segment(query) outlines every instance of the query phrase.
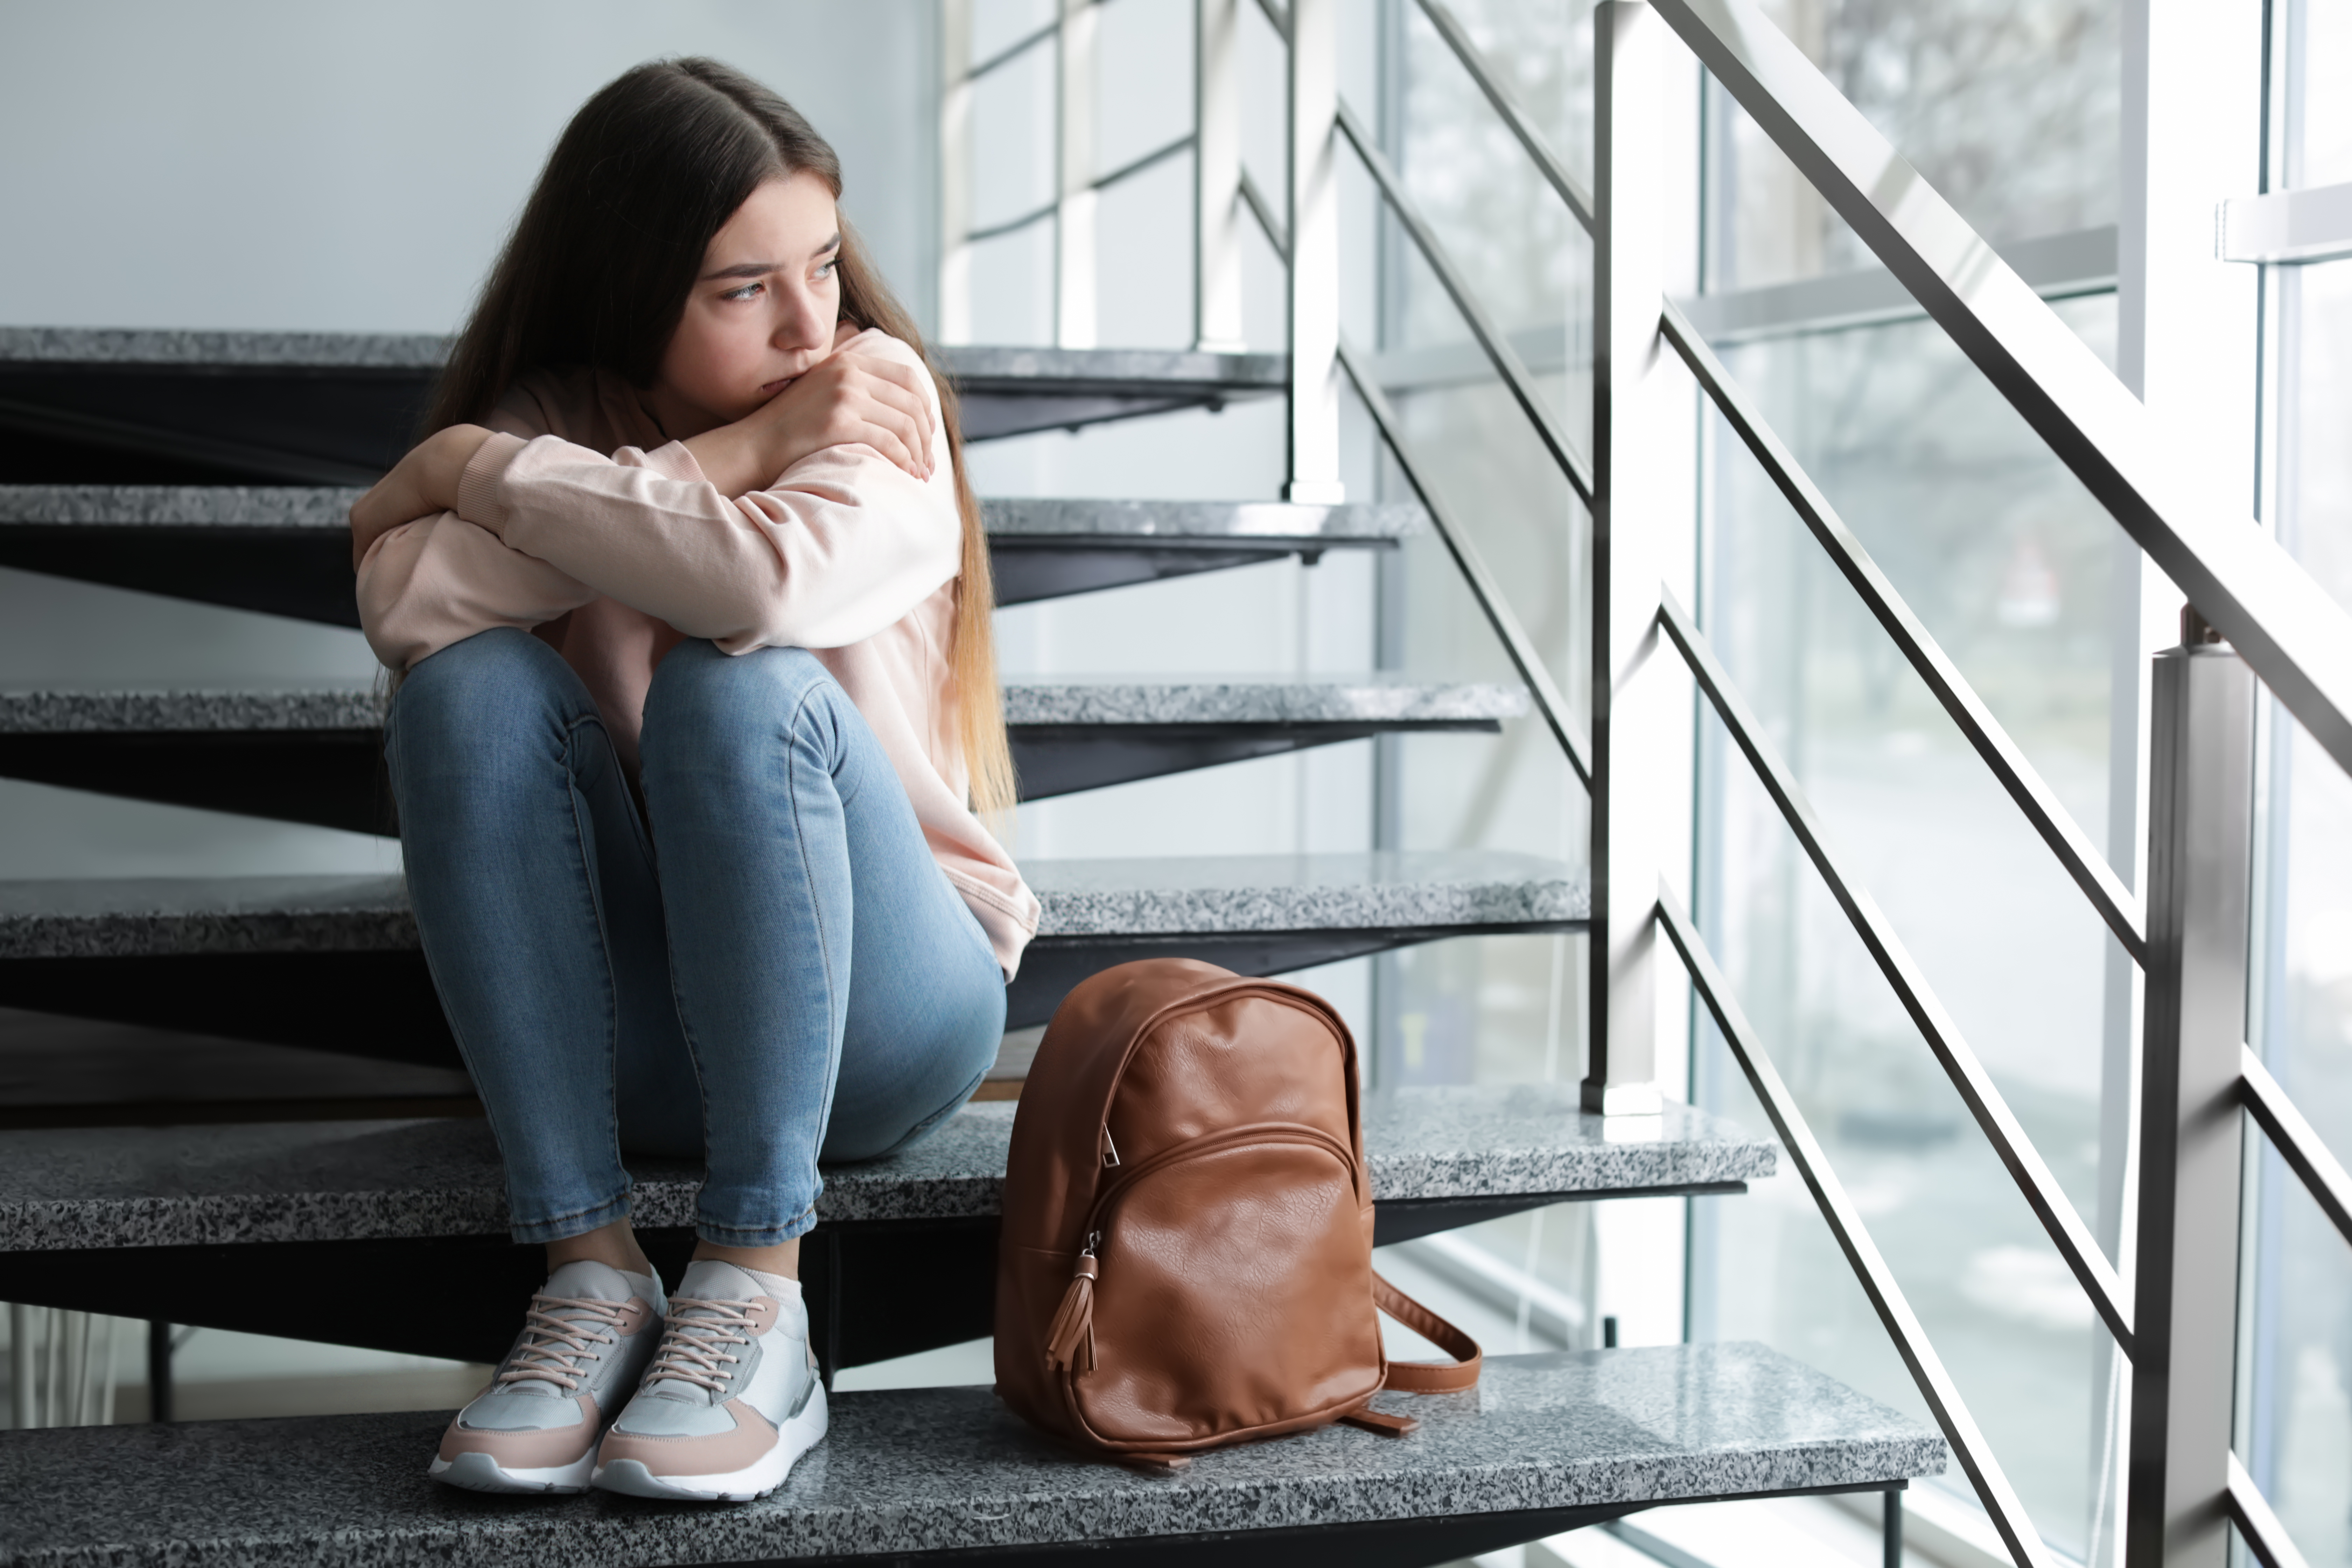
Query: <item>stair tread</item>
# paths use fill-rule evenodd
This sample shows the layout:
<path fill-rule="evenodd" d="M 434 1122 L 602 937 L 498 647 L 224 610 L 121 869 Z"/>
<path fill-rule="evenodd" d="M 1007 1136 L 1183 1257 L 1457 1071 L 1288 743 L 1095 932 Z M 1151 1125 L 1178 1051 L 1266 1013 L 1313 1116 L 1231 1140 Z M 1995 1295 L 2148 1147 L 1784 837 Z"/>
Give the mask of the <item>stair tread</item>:
<path fill-rule="evenodd" d="M 1344 1426 L 1210 1453 L 1170 1477 L 1082 1460 L 1035 1435 L 982 1386 L 836 1394 L 829 1436 L 768 1499 L 737 1507 L 650 1509 L 600 1495 L 523 1502 L 457 1495 L 424 1479 L 447 1413 L 412 1413 L 0 1433 L 0 1483 L 14 1500 L 7 1541 L 20 1563 L 488 1564 L 706 1562 L 1004 1548 L 1578 1508 L 1600 1509 L 1897 1483 L 1944 1470 L 1946 1444 L 1919 1424 L 1761 1344 L 1735 1342 L 1492 1358 L 1475 1391 L 1448 1395 L 1380 1394 L 1375 1407 L 1418 1416 L 1421 1431 L 1398 1440 Z"/>
<path fill-rule="evenodd" d="M 1024 872 L 1044 905 L 1040 938 L 1480 927 L 1556 928 L 1589 918 L 1589 888 L 1583 870 L 1534 857 L 1497 851 L 1380 852 L 1355 854 L 1024 860 Z M 0 959 L 152 955 L 177 952 L 401 951 L 415 947 L 415 929 L 399 876 L 0 880 Z"/>
<path fill-rule="evenodd" d="M 1419 506 L 1393 504 L 1308 505 L 1270 501 L 1186 501 L 995 497 L 982 501 L 985 528 L 996 538 L 1317 541 L 1334 543 L 1385 542 L 1423 531 L 1426 516 Z M 230 527 L 337 531 L 347 530 L 350 508 L 365 491 L 355 487 L 0 484 L 0 523 L 108 527 Z"/>
<path fill-rule="evenodd" d="M 293 1242 L 505 1234 L 506 1205 L 499 1152 L 487 1122 L 467 1119 L 27 1130 L 0 1133 L 0 1252 L 232 1243 Z M 1581 1110 L 1574 1084 L 1403 1087 L 1366 1097 L 1365 1142 L 1377 1202 L 1401 1202 L 1535 1194 L 1590 1194 L 1738 1183 L 1766 1178 L 1776 1169 L 1777 1147 L 1716 1116 L 1672 1103 L 1659 1118 L 1602 1118 Z M 817 1214 L 831 1223 L 965 1218 L 997 1215 L 1015 1103 L 970 1103 L 914 1148 L 885 1161 L 828 1168 Z M 643 1226 L 691 1226 L 701 1173 L 698 1163 L 632 1158 L 635 1220 Z"/>
<path fill-rule="evenodd" d="M 0 365 L 105 365 L 129 367 L 412 371 L 438 371 L 455 340 L 436 334 L 34 327 L 0 327 Z M 1277 353 L 1213 353 L 1171 349 L 1068 349 L 989 345 L 931 345 L 931 353 L 943 370 L 959 382 L 1183 383 L 1274 391 L 1286 384 L 1286 356 Z"/>
<path fill-rule="evenodd" d="M 1528 708 L 1523 689 L 1499 682 L 1434 681 L 1381 672 L 1343 677 L 1227 676 L 1210 678 L 1059 675 L 1039 679 L 1011 678 L 1003 685 L 1006 721 L 1011 724 L 1349 723 L 1470 722 L 1517 717 Z M 380 723 L 379 700 L 371 687 L 349 685 L 283 690 L 133 689 L 0 691 L 0 734 L 373 730 Z"/>

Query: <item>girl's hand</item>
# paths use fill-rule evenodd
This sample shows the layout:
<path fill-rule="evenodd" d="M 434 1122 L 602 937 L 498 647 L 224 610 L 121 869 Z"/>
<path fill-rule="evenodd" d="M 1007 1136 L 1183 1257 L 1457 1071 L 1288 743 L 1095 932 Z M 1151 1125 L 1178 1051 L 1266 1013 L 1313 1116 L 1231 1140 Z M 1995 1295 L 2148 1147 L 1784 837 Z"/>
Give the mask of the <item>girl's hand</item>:
<path fill-rule="evenodd" d="M 414 448 L 352 508 L 352 559 L 355 572 L 378 537 L 407 522 L 456 508 L 460 479 L 467 466 L 492 433 L 478 426 L 460 425 L 438 431 Z"/>
<path fill-rule="evenodd" d="M 837 445 L 866 444 L 918 479 L 929 480 L 934 469 L 929 456 L 935 424 L 929 402 L 926 372 L 893 360 L 838 352 L 798 377 L 760 408 L 739 421 L 686 441 L 705 473 L 726 495 L 738 496 L 768 484 L 809 453 Z"/>

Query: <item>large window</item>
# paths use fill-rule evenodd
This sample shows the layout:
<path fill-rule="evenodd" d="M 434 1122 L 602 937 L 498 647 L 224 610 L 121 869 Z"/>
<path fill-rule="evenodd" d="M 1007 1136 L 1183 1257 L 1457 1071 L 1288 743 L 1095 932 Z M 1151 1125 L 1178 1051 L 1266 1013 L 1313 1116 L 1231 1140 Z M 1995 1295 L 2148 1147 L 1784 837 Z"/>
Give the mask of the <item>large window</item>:
<path fill-rule="evenodd" d="M 2352 1565 L 2352 1253 L 2272 1152 L 2260 1159 L 2245 1341 L 2240 1451 L 2314 1568 Z M 2272 1071 L 2338 1156 L 2352 1149 L 2352 780 L 2275 707 L 2264 750 L 2267 850 L 2263 858 L 2253 1036 Z M 2352 416 L 2352 260 L 2267 268 L 2264 291 L 2273 363 L 2265 388 L 2272 435 L 2266 522 L 2337 601 L 2352 605 L 2352 447 L 2344 437 Z M 2272 126 L 2274 189 L 2352 182 L 2352 6 L 2344 0 L 2277 0 Z"/>

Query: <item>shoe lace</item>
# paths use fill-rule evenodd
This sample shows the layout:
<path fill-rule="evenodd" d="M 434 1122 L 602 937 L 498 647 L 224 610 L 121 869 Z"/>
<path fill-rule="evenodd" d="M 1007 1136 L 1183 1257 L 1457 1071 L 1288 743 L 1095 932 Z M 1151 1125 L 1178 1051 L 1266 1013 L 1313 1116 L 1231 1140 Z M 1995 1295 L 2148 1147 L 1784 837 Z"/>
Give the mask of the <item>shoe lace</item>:
<path fill-rule="evenodd" d="M 582 1363 L 617 1341 L 614 1331 L 624 1321 L 624 1304 L 589 1299 L 571 1299 L 535 1294 L 527 1313 L 524 1342 L 513 1355 L 510 1366 L 499 1374 L 499 1384 L 524 1380 L 545 1381 L 568 1390 L 576 1389 L 585 1372 Z"/>
<path fill-rule="evenodd" d="M 655 1358 L 642 1379 L 645 1387 L 667 1378 L 723 1394 L 729 1385 L 730 1374 L 723 1369 L 741 1360 L 722 1348 L 729 1345 L 748 1345 L 756 1322 L 752 1302 L 676 1298 L 666 1320 L 667 1331 Z M 688 1310 L 700 1315 L 688 1319 L 685 1315 Z"/>

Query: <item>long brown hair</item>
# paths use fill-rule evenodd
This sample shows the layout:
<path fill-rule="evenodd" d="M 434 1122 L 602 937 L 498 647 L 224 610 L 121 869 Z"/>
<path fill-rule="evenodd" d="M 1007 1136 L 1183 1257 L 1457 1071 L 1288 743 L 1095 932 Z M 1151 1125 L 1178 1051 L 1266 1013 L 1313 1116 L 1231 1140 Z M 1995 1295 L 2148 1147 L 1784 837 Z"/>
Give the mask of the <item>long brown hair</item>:
<path fill-rule="evenodd" d="M 618 78 L 586 101 L 563 132 L 448 361 L 425 424 L 425 433 L 486 418 L 499 398 L 524 372 L 545 367 L 609 369 L 641 389 L 651 384 L 714 235 L 762 182 L 803 172 L 816 174 L 838 199 L 843 186 L 836 153 L 789 103 L 759 83 L 717 60 L 692 58 L 643 64 Z M 956 395 L 845 218 L 837 268 L 842 319 L 897 337 L 922 355 L 938 386 L 963 532 L 950 654 L 951 693 L 975 810 L 996 816 L 1011 809 L 1015 793 L 992 644 L 993 579 L 978 504 L 966 476 Z"/>

